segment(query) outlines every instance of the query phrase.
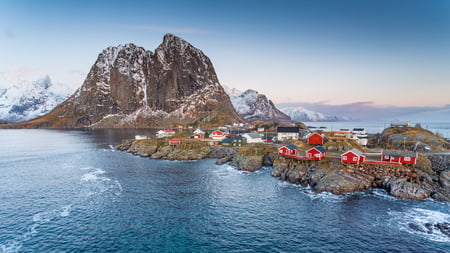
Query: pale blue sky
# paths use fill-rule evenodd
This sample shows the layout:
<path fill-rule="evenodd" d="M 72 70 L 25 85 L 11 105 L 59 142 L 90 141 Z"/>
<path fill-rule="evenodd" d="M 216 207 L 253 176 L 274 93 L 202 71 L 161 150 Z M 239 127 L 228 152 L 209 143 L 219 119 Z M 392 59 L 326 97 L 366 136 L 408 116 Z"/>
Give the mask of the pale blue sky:
<path fill-rule="evenodd" d="M 420 106 L 441 106 L 450 103 L 450 0 L 372 0 L 250 1 L 226 0 L 206 1 L 46 1 L 0 0 L 0 72 L 21 67 L 32 67 L 49 74 L 53 79 L 80 86 L 99 53 L 106 47 L 131 42 L 152 51 L 160 44 L 165 33 L 170 32 L 185 39 L 211 57 L 221 84 L 240 89 L 252 88 L 264 93 L 275 102 L 324 102 L 335 104 L 368 101 L 381 105 Z"/>

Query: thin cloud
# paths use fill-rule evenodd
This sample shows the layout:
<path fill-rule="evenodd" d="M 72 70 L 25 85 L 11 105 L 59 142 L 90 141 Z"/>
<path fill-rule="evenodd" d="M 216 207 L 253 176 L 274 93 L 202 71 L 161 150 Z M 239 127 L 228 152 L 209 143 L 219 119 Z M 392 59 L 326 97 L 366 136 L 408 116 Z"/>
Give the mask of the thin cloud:
<path fill-rule="evenodd" d="M 153 26 L 137 26 L 121 25 L 117 27 L 128 29 L 139 30 L 143 30 L 152 31 L 176 33 L 193 34 L 203 34 L 208 33 L 205 31 L 200 29 L 192 28 L 184 27 L 186 28 L 180 27 L 173 27 Z"/>

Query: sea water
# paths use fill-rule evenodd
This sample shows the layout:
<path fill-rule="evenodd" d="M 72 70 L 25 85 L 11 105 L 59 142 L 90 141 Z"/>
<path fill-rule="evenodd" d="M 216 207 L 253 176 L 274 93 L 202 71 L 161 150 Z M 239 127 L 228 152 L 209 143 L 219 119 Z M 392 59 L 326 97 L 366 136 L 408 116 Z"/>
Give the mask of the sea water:
<path fill-rule="evenodd" d="M 0 252 L 450 252 L 450 238 L 436 229 L 430 230 L 412 229 L 430 224 L 450 222 L 450 204 L 430 200 L 424 201 L 399 200 L 389 196 L 382 190 L 377 190 L 341 195 L 327 193 L 317 194 L 307 188 L 289 184 L 271 176 L 271 168 L 267 167 L 255 173 L 242 172 L 228 165 L 215 165 L 215 160 L 209 159 L 198 161 L 166 161 L 137 157 L 125 152 L 116 151 L 113 146 L 125 138 L 130 138 L 140 131 L 133 130 L 63 131 L 59 130 L 0 130 Z"/>

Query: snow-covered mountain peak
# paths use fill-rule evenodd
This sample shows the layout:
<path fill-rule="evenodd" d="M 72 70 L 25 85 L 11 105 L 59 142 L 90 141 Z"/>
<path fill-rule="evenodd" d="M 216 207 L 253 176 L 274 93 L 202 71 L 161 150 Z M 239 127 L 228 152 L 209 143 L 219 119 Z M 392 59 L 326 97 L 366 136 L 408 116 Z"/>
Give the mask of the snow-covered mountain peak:
<path fill-rule="evenodd" d="M 82 86 L 71 97 L 45 116 L 37 123 L 38 127 L 45 122 L 44 126 L 71 127 L 107 127 L 118 126 L 122 127 L 153 126 L 162 125 L 166 127 L 179 123 L 187 124 L 199 122 L 207 122 L 207 124 L 221 124 L 240 121 L 238 116 L 218 80 L 211 62 L 207 56 L 200 50 L 174 35 L 168 34 L 153 53 L 133 44 L 120 45 L 116 47 L 109 47 L 102 51 L 91 68 Z"/>
<path fill-rule="evenodd" d="M 269 100 L 264 94 L 259 94 L 256 90 L 250 89 L 243 92 L 238 90 L 234 88 L 225 87 L 225 90 L 230 97 L 232 103 L 235 109 L 239 113 L 240 117 L 246 120 L 253 120 L 276 121 L 288 121 L 291 119 L 286 115 L 275 107 L 271 100 Z"/>

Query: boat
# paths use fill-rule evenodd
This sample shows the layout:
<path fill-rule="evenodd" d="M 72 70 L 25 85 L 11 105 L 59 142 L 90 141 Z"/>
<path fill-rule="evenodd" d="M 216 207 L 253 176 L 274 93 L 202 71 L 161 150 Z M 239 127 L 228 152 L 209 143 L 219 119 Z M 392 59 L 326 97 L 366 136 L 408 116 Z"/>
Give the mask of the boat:
<path fill-rule="evenodd" d="M 147 139 L 149 138 L 145 135 L 135 135 L 135 140 L 142 140 Z"/>
<path fill-rule="evenodd" d="M 175 135 L 175 131 L 173 130 L 160 130 L 156 133 L 156 137 L 158 138 L 162 138 L 171 136 Z"/>

